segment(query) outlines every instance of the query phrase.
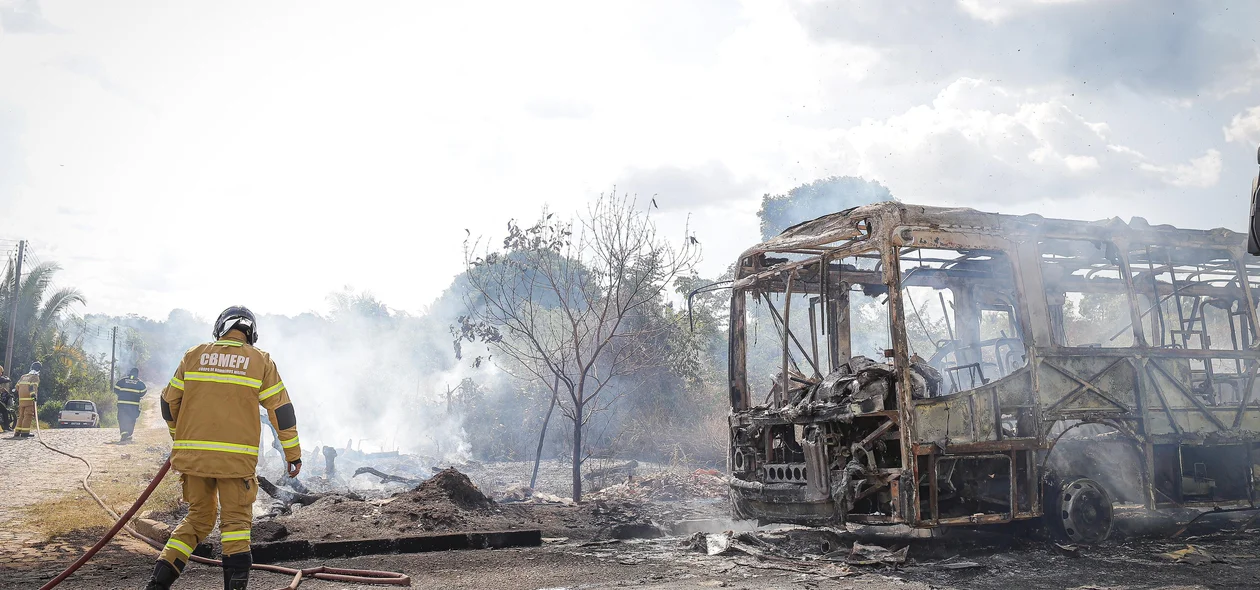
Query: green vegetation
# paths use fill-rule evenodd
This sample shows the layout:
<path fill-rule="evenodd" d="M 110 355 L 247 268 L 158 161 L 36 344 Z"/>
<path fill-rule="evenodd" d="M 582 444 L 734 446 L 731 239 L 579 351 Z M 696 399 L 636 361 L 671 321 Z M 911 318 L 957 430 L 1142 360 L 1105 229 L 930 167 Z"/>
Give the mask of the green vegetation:
<path fill-rule="evenodd" d="M 42 263 L 25 272 L 17 288 L 18 302 L 17 322 L 14 327 L 14 344 L 13 367 L 6 368 L 12 379 L 24 373 L 35 359 L 42 363 L 38 416 L 40 420 L 55 424 L 62 405 L 68 399 L 89 399 L 96 403 L 104 425 L 116 423 L 113 410 L 115 401 L 109 384 L 108 361 L 100 356 L 93 357 L 84 351 L 82 339 L 72 339 L 66 329 L 73 307 L 86 303 L 83 294 L 75 288 L 53 289 L 53 279 L 61 267 L 55 263 Z M 14 268 L 9 266 L 0 285 L 0 351 L 7 346 L 10 315 L 14 299 Z"/>

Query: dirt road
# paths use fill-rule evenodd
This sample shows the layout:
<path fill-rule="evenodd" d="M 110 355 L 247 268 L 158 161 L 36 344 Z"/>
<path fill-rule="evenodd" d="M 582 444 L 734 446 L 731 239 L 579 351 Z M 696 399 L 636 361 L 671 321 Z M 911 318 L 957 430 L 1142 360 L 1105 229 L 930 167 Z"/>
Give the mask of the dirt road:
<path fill-rule="evenodd" d="M 415 588 L 535 590 L 545 588 L 600 589 L 623 588 L 671 589 L 715 587 L 753 589 L 786 589 L 791 588 L 899 590 L 1042 589 L 1118 590 L 1143 588 L 1178 589 L 1254 588 L 1255 561 L 1196 565 L 1149 562 L 1127 553 L 1133 548 L 1086 552 L 1078 557 L 1056 555 L 1044 549 L 1020 548 L 1003 550 L 974 548 L 946 563 L 977 563 L 979 567 L 949 571 L 928 551 L 899 571 L 886 570 L 833 580 L 821 574 L 764 569 L 779 565 L 742 557 L 712 557 L 680 551 L 672 541 L 656 541 L 603 547 L 545 546 L 540 548 L 491 551 L 462 551 L 426 554 L 381 556 L 336 560 L 335 566 L 408 572 Z M 110 549 L 101 561 L 70 581 L 62 588 L 93 590 L 133 589 L 142 586 L 149 572 L 151 557 Z M 221 581 L 219 571 L 192 564 L 179 585 L 185 588 L 213 588 Z M 3 578 L 0 588 L 31 588 L 47 577 L 39 572 L 23 572 Z M 253 588 L 276 588 L 284 582 L 278 575 L 255 573 Z M 311 581 L 301 587 L 315 589 L 371 588 L 362 586 Z M 315 567 L 324 563 L 302 562 L 293 567 Z"/>
<path fill-rule="evenodd" d="M 407 572 L 413 579 L 413 588 L 533 590 L 547 588 L 679 588 L 716 587 L 754 589 L 834 588 L 838 589 L 869 588 L 875 590 L 927 590 L 928 585 L 902 582 L 877 576 L 833 580 L 788 572 L 732 567 L 718 559 L 708 566 L 685 562 L 635 561 L 630 557 L 599 556 L 549 548 L 490 551 L 468 551 L 337 560 L 337 566 Z M 95 568 L 61 586 L 69 589 L 122 590 L 142 587 L 150 570 L 149 563 L 103 569 Z M 178 586 L 193 589 L 214 588 L 221 583 L 221 574 L 209 568 L 191 565 Z M 278 575 L 255 573 L 250 587 L 263 589 L 276 588 L 288 582 Z M 313 590 L 382 588 L 312 581 L 300 587 Z M 10 584 L 0 583 L 0 588 L 28 588 L 38 586 L 36 576 L 20 575 L 9 579 Z M 313 567 L 322 563 L 309 562 L 290 566 Z"/>
<path fill-rule="evenodd" d="M 77 494 L 77 483 L 86 471 L 81 462 L 49 451 L 32 439 L 14 440 L 8 432 L 0 436 L 0 465 L 4 465 L 4 473 L 0 480 L 0 564 L 26 563 L 32 560 L 59 560 L 78 551 L 61 543 L 44 543 L 43 535 L 33 528 L 24 508 L 36 500 Z M 118 440 L 118 431 L 111 429 L 44 430 L 41 434 L 50 444 L 77 454 L 82 453 L 93 461 L 105 464 L 118 452 L 118 447 L 108 446 L 105 442 Z"/>
<path fill-rule="evenodd" d="M 893 588 L 917 590 L 927 585 L 908 584 L 878 575 L 864 575 L 835 581 L 819 575 L 740 566 L 732 559 L 690 553 L 677 547 L 674 539 L 584 547 L 574 543 L 515 550 L 471 551 L 342 559 L 334 562 L 287 564 L 298 568 L 324 565 L 405 572 L 414 578 L 413 587 L 534 589 L 545 588 L 687 588 L 704 587 L 753 588 Z M 85 469 L 81 463 L 48 451 L 33 441 L 0 441 L 0 463 L 26 475 L 0 479 L 0 552 L 0 588 L 37 588 L 71 562 L 103 532 L 99 527 L 78 531 L 47 540 L 29 526 L 23 510 L 37 499 L 74 498 L 73 509 L 88 514 L 100 509 L 77 488 Z M 151 571 L 154 553 L 134 540 L 119 538 L 60 588 L 91 590 L 132 589 L 142 587 Z M 112 429 L 43 431 L 47 443 L 90 458 L 100 472 L 92 481 L 109 480 L 111 468 L 121 462 L 151 460 L 139 445 L 116 446 L 117 431 Z M 222 582 L 219 570 L 192 564 L 178 586 L 185 588 L 213 588 Z M 255 573 L 253 588 L 269 588 L 281 585 L 281 576 Z M 317 589 L 370 588 L 310 580 L 301 587 Z M 150 411 L 142 429 L 165 434 Z"/>
<path fill-rule="evenodd" d="M 1158 588 L 1163 589 L 1254 588 L 1260 575 L 1260 541 L 1254 532 L 1235 533 L 1236 526 L 1215 532 L 1194 528 L 1186 539 L 1119 538 L 1101 547 L 1063 550 L 1046 541 L 993 534 L 959 535 L 918 541 L 877 539 L 886 546 L 910 545 L 908 562 L 900 566 L 853 566 L 851 575 L 834 564 L 761 560 L 742 554 L 710 556 L 681 546 L 678 538 L 608 543 L 550 542 L 539 548 L 381 556 L 288 564 L 295 567 L 332 566 L 405 572 L 413 578 L 413 587 L 522 589 L 565 588 L 635 588 L 670 589 L 716 587 L 753 589 L 808 588 L 828 589 L 925 590 L 929 588 L 978 590 L 1041 589 L 1103 589 Z M 78 462 L 50 453 L 32 441 L 0 441 L 0 464 L 6 468 L 0 483 L 0 588 L 37 588 L 99 537 L 100 527 L 65 534 L 46 542 L 30 528 L 23 509 L 38 499 L 65 498 L 80 515 L 100 510 L 76 489 L 84 469 Z M 151 570 L 154 552 L 133 540 L 119 539 L 61 588 L 89 590 L 135 589 L 143 586 Z M 117 438 L 116 429 L 51 431 L 44 434 L 49 443 L 89 455 L 103 473 L 97 476 L 104 485 L 128 463 L 161 460 L 147 449 L 152 443 L 121 447 L 105 444 Z M 216 588 L 221 582 L 219 570 L 191 564 L 178 588 Z M 255 573 L 253 588 L 275 588 L 286 582 L 278 575 Z M 311 581 L 301 587 L 313 589 L 369 588 L 344 584 Z M 166 436 L 150 415 L 145 428 Z M 1179 555 L 1182 561 L 1171 561 L 1159 554 Z"/>

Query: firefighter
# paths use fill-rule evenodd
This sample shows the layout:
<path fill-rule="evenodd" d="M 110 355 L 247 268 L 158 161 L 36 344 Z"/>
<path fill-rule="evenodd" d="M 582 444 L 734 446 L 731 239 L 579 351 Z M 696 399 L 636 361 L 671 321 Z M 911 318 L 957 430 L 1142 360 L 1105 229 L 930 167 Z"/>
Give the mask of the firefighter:
<path fill-rule="evenodd" d="M 173 440 L 170 462 L 181 475 L 184 499 L 190 505 L 188 514 L 173 532 L 157 562 L 147 590 L 167 590 L 179 576 L 195 548 L 213 530 L 218 512 L 225 590 L 245 590 L 252 561 L 250 550 L 252 506 L 257 494 L 256 471 L 261 430 L 257 407 L 262 406 L 276 431 L 286 459 L 288 477 L 295 477 L 301 470 L 301 456 L 294 408 L 271 356 L 253 346 L 259 338 L 254 314 L 243 306 L 233 306 L 223 311 L 213 326 L 215 341 L 190 348 L 162 394 L 160 406 Z"/>
<path fill-rule="evenodd" d="M 16 386 L 18 396 L 19 408 L 18 421 L 15 429 L 13 438 L 26 438 L 34 436 L 31 432 L 31 426 L 36 414 L 36 404 L 39 382 L 39 374 L 42 367 L 41 363 L 37 361 L 32 363 L 29 372 L 21 377 Z"/>
<path fill-rule="evenodd" d="M 129 443 L 133 434 L 135 425 L 140 413 L 140 400 L 147 394 L 147 385 L 138 378 L 138 368 L 132 368 L 125 377 L 117 382 L 114 387 L 114 392 L 117 397 L 117 411 L 120 434 L 120 443 Z"/>

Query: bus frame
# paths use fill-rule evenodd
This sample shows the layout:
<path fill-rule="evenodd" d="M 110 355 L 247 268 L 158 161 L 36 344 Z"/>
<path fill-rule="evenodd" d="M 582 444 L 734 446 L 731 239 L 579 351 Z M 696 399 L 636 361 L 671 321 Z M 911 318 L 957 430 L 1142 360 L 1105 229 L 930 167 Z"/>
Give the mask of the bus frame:
<path fill-rule="evenodd" d="M 918 528 L 1008 523 L 1042 518 L 1070 540 L 1085 543 L 1103 541 L 1111 529 L 1113 501 L 1162 508 L 1252 509 L 1260 492 L 1260 397 L 1255 393 L 1260 354 L 1256 303 L 1260 296 L 1260 260 L 1246 253 L 1246 235 L 1224 229 L 1196 230 L 1151 225 L 1142 219 L 1087 222 L 885 202 L 853 208 L 797 225 L 743 253 L 736 264 L 729 329 L 730 442 L 728 455 L 733 510 L 738 517 L 797 524 L 907 525 Z M 1068 328 L 1092 329 L 1081 317 L 1063 315 L 1099 301 L 1111 302 L 1108 312 L 1129 324 L 1108 342 L 1074 343 Z M 887 310 L 887 347 L 867 357 L 855 350 L 853 330 L 882 306 Z M 949 336 L 935 341 L 920 312 L 936 302 L 906 301 L 911 289 L 936 289 Z M 750 386 L 750 331 L 774 350 L 751 360 L 773 368 L 769 391 Z M 999 337 L 984 339 L 979 318 L 997 313 L 1010 321 Z M 935 350 L 912 350 L 910 331 L 927 340 Z M 861 309 L 849 305 L 858 296 L 868 302 Z"/>

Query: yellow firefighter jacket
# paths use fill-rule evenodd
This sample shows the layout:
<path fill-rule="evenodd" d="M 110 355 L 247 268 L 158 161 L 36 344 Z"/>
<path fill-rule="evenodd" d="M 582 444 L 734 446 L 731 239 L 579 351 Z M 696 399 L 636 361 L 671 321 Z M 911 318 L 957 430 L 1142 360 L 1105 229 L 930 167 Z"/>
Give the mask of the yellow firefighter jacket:
<path fill-rule="evenodd" d="M 39 383 L 39 373 L 27 373 L 20 378 L 16 386 L 19 407 L 35 406 Z"/>
<path fill-rule="evenodd" d="M 171 460 L 173 467 L 181 473 L 202 477 L 225 478 L 243 478 L 255 475 L 261 431 L 258 410 L 260 405 L 267 410 L 270 422 L 276 430 L 287 462 L 301 458 L 295 414 L 289 396 L 273 362 L 268 354 L 247 344 L 241 331 L 232 330 L 215 342 L 195 346 L 187 352 L 161 397 L 161 410 L 173 438 Z"/>

